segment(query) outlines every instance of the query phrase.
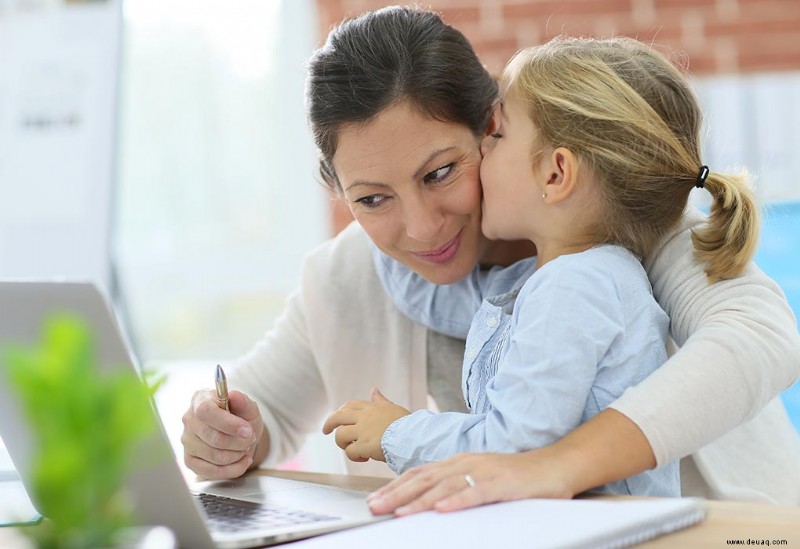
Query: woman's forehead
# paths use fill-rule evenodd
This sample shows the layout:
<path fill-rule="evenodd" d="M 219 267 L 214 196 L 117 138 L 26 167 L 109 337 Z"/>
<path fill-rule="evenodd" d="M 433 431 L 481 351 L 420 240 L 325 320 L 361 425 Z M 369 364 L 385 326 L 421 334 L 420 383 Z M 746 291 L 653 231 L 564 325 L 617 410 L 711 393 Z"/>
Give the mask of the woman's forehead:
<path fill-rule="evenodd" d="M 425 166 L 437 152 L 458 150 L 472 153 L 478 146 L 478 138 L 473 135 L 469 127 L 458 123 L 441 121 L 426 115 L 404 101 L 386 108 L 367 123 L 347 124 L 341 128 L 337 142 L 337 150 L 332 159 L 334 168 L 344 188 L 348 181 L 359 179 L 383 181 L 394 174 L 406 178 Z"/>

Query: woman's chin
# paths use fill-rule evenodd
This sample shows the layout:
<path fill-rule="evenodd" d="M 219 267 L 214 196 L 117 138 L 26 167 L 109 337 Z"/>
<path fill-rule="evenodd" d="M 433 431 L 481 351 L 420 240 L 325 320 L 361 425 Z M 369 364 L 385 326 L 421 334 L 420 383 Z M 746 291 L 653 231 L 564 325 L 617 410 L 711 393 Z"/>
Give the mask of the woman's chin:
<path fill-rule="evenodd" d="M 438 285 L 451 284 L 460 281 L 470 273 L 477 263 L 477 260 L 470 262 L 463 261 L 457 262 L 450 262 L 450 264 L 440 264 L 436 265 L 432 264 L 418 265 L 414 268 L 415 272 L 430 282 Z"/>

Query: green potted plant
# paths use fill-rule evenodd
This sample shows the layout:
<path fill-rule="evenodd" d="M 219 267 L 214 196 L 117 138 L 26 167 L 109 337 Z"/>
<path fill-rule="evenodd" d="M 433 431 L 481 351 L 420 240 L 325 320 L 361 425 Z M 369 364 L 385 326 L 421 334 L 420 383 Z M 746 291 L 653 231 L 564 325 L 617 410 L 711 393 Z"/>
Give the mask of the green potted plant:
<path fill-rule="evenodd" d="M 48 319 L 42 329 L 41 342 L 32 346 L 3 348 L 3 363 L 8 370 L 8 378 L 27 415 L 34 435 L 33 498 L 47 520 L 25 530 L 40 548 L 110 547 L 118 543 L 121 530 L 132 523 L 131 509 L 124 490 L 124 483 L 131 466 L 132 449 L 157 427 L 151 408 L 151 399 L 159 383 L 147 385 L 130 370 L 118 370 L 106 375 L 96 362 L 90 329 L 79 319 L 66 315 L 57 315 Z"/>

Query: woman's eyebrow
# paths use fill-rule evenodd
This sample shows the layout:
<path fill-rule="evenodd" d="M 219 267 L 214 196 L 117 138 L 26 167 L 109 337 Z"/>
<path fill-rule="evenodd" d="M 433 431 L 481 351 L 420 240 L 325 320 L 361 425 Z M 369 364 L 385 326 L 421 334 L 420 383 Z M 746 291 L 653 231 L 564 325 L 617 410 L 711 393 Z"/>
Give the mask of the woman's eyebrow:
<path fill-rule="evenodd" d="M 389 188 L 390 186 L 385 183 L 375 181 L 361 180 L 357 180 L 342 190 L 345 194 L 352 189 L 359 186 L 382 187 Z"/>
<path fill-rule="evenodd" d="M 430 154 L 428 158 L 421 164 L 419 169 L 412 175 L 414 180 L 418 179 L 423 176 L 428 168 L 429 164 L 438 156 L 446 152 L 456 149 L 456 146 L 450 146 L 435 151 Z"/>

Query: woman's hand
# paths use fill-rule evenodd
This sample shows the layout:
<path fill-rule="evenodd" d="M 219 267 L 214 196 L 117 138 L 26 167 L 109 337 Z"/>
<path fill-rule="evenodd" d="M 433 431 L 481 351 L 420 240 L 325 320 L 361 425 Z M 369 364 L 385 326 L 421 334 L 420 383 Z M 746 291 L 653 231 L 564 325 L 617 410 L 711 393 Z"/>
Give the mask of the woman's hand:
<path fill-rule="evenodd" d="M 237 478 L 246 472 L 254 463 L 258 463 L 265 456 L 268 443 L 267 434 L 257 404 L 240 391 L 231 390 L 229 394 L 230 413 L 218 407 L 216 395 L 213 390 L 201 390 L 194 394 L 189 408 L 183 416 L 184 430 L 181 439 L 184 449 L 184 462 L 187 467 L 203 478 L 211 480 Z"/>
<path fill-rule="evenodd" d="M 348 401 L 327 419 L 322 430 L 326 435 L 336 430 L 335 439 L 337 445 L 344 450 L 349 459 L 356 462 L 362 462 L 372 459 L 386 461 L 381 445 L 382 436 L 392 422 L 412 412 L 386 399 L 377 388 L 372 388 L 371 401 Z"/>
<path fill-rule="evenodd" d="M 569 488 L 565 478 L 547 447 L 519 454 L 461 454 L 440 462 L 421 466 L 408 471 L 384 487 L 372 493 L 368 498 L 369 507 L 374 514 L 394 513 L 400 516 L 433 509 L 444 512 L 457 510 L 495 502 L 516 500 L 534 497 L 568 499 L 575 495 Z"/>
<path fill-rule="evenodd" d="M 404 515 L 426 510 L 451 511 L 489 503 L 529 498 L 571 498 L 584 491 L 643 472 L 656 466 L 656 459 L 647 439 L 635 423 L 616 410 L 608 408 L 549 446 L 517 454 L 462 454 L 440 462 L 412 469 L 368 497 L 368 501 L 371 511 L 376 514 L 394 513 Z"/>

